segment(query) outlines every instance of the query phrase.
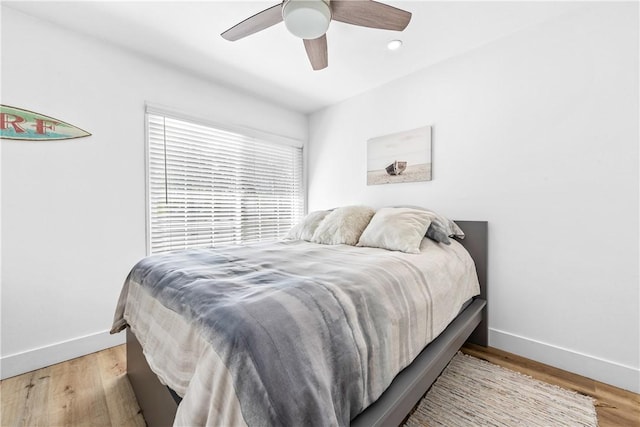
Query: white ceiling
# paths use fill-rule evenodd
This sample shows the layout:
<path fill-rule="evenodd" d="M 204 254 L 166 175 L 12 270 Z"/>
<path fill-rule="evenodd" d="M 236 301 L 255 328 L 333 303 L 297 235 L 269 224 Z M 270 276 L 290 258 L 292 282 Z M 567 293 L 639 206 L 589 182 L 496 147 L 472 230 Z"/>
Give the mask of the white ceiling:
<path fill-rule="evenodd" d="M 160 60 L 216 82 L 241 89 L 289 108 L 307 113 L 338 102 L 408 74 L 461 54 L 518 31 L 587 6 L 580 2 L 479 2 L 383 1 L 388 4 L 413 12 L 412 21 L 403 33 L 358 27 L 333 21 L 328 32 L 329 68 L 319 71 L 312 71 L 301 40 L 289 34 L 282 23 L 236 42 L 229 42 L 220 37 L 220 33 L 244 19 L 274 4 L 276 1 L 222 1 L 196 2 L 174 1 L 120 1 L 62 2 L 2 1 L 3 5 Z M 399 51 L 387 51 L 386 42 L 398 38 L 405 42 Z"/>

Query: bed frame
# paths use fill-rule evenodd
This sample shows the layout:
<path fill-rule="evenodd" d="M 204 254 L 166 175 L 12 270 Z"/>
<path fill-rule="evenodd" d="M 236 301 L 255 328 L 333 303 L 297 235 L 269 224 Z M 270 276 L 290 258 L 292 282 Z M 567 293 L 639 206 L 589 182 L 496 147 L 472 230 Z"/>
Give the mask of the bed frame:
<path fill-rule="evenodd" d="M 353 420 L 350 425 L 355 427 L 384 426 L 399 426 L 417 403 L 427 391 L 456 353 L 466 341 L 483 346 L 488 346 L 487 303 L 487 238 L 488 224 L 484 221 L 455 221 L 465 232 L 466 238 L 458 241 L 468 250 L 475 262 L 482 293 L 472 301 L 450 324 L 438 337 L 427 346 L 409 366 L 399 373 L 381 397 Z M 181 399 L 175 392 L 162 384 L 150 368 L 143 354 L 141 346 L 133 333 L 127 327 L 127 373 L 148 427 L 171 426 L 179 403 Z"/>

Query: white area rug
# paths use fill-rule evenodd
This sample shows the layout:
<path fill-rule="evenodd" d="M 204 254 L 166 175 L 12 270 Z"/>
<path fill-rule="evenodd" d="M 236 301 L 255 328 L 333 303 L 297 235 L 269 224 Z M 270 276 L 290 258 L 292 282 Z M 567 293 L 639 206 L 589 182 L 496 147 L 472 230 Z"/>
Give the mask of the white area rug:
<path fill-rule="evenodd" d="M 593 399 L 589 397 L 551 385 L 473 357 L 459 353 L 453 359 L 405 423 L 405 427 L 441 426 L 452 427 L 487 426 L 502 426 L 506 427 L 521 426 L 568 426 L 573 427 L 584 426 L 597 427 L 597 418 Z"/>

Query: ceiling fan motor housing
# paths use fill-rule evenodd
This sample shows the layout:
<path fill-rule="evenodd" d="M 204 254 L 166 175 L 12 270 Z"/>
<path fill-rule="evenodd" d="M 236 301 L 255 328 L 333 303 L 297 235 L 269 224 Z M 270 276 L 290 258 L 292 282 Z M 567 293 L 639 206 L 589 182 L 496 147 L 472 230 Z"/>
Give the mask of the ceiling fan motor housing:
<path fill-rule="evenodd" d="M 300 38 L 309 40 L 318 38 L 325 34 L 328 29 L 331 19 L 331 11 L 328 0 L 286 0 L 282 7 L 282 13 L 285 24 L 289 32 Z"/>
<path fill-rule="evenodd" d="M 306 52 L 314 70 L 321 70 L 328 66 L 327 38 L 325 35 L 332 20 L 363 27 L 397 31 L 404 31 L 411 19 L 411 13 L 374 0 L 281 0 L 283 1 L 249 17 L 222 33 L 222 37 L 231 41 L 235 41 L 280 23 L 284 21 L 289 32 L 298 37 L 303 39 Z"/>

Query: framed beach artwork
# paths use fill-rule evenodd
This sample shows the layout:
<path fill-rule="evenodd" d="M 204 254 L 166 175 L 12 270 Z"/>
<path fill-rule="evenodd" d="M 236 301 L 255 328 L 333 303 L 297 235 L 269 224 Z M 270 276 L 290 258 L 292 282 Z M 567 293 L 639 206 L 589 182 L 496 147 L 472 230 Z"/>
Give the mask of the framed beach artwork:
<path fill-rule="evenodd" d="M 419 128 L 369 139 L 367 145 L 367 185 L 424 181 L 432 180 L 431 137 L 431 125 Z"/>

